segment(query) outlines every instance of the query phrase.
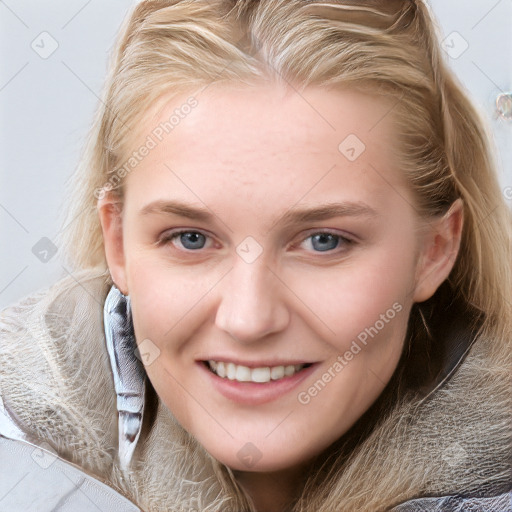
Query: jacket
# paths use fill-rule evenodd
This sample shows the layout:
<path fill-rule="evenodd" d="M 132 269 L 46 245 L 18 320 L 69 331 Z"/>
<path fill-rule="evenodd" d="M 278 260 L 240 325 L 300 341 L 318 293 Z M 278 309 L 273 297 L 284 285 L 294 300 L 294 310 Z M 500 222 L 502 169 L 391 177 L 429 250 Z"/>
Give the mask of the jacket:
<path fill-rule="evenodd" d="M 67 510 L 76 512 L 93 510 L 154 512 L 233 511 L 231 499 L 219 475 L 218 464 L 179 424 L 154 392 L 147 395 L 141 436 L 134 453 L 135 464 L 129 470 L 123 469 L 118 456 L 118 418 L 112 368 L 105 345 L 103 308 L 110 285 L 103 271 L 85 270 L 63 278 L 48 289 L 33 293 L 1 312 L 0 337 L 0 512 Z M 399 417 L 408 417 L 404 425 L 383 425 L 377 434 L 381 440 L 371 457 L 380 463 L 365 466 L 369 503 L 378 501 L 378 497 L 371 495 L 385 488 L 394 502 L 392 512 L 449 511 L 475 510 L 493 512 L 512 512 L 511 478 L 512 396 L 510 385 L 510 348 L 475 344 L 456 372 L 421 409 L 399 411 Z M 385 479 L 385 487 L 371 484 Z"/>

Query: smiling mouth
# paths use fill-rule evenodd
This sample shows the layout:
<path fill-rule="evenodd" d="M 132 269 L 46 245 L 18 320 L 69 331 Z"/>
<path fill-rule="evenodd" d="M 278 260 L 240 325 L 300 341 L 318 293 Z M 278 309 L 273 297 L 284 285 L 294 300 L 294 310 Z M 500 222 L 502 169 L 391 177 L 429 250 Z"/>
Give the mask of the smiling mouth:
<path fill-rule="evenodd" d="M 296 374 L 311 366 L 312 363 L 282 366 L 272 366 L 249 368 L 249 367 L 228 362 L 208 360 L 202 363 L 213 373 L 219 377 L 228 380 L 232 380 L 240 382 L 266 383 L 272 381 L 277 381 Z"/>

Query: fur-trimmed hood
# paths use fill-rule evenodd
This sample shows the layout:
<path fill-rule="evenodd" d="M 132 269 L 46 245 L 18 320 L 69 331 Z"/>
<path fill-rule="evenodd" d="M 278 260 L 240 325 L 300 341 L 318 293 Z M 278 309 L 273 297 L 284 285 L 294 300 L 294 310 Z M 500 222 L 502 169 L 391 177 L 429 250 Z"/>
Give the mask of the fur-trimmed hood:
<path fill-rule="evenodd" d="M 150 386 L 147 395 L 142 433 L 134 455 L 134 465 L 130 471 L 122 471 L 117 460 L 117 420 L 116 397 L 103 326 L 103 305 L 110 286 L 103 272 L 88 270 L 62 279 L 48 290 L 34 293 L 4 311 L 1 318 L 0 361 L 0 391 L 5 407 L 23 431 L 37 443 L 47 442 L 63 458 L 77 465 L 136 503 L 144 512 L 175 511 L 234 512 L 233 501 L 223 483 L 218 464 L 205 451 L 178 423 Z M 376 511 L 414 498 L 455 495 L 482 497 L 493 496 L 510 491 L 512 474 L 511 447 L 512 404 L 510 346 L 488 346 L 479 341 L 451 379 L 420 407 L 404 406 L 369 436 L 367 449 L 360 452 L 341 479 L 346 493 L 340 504 L 332 503 L 331 511 L 356 510 Z"/>

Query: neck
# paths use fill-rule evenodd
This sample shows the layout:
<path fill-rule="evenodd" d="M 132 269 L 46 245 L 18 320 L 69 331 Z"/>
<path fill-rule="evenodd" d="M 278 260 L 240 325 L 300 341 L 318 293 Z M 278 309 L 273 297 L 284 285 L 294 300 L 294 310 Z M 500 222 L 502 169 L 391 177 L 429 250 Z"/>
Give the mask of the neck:
<path fill-rule="evenodd" d="M 257 512 L 283 512 L 289 508 L 302 491 L 307 468 L 310 464 L 304 464 L 297 468 L 288 469 L 270 472 L 255 472 L 233 471 L 234 476 L 239 484 L 252 500 L 256 508 Z"/>

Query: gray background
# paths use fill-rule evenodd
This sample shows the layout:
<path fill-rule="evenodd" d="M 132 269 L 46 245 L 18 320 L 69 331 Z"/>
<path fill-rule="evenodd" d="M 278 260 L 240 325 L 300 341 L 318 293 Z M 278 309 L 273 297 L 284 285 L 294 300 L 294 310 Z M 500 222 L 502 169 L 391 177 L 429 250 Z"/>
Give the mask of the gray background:
<path fill-rule="evenodd" d="M 121 0 L 0 0 L 0 241 L 1 245 L 0 308 L 33 291 L 45 287 L 68 273 L 61 260 L 59 251 L 53 256 L 51 243 L 61 228 L 61 214 L 66 192 L 66 182 L 76 167 L 85 135 L 90 125 L 106 71 L 107 56 L 122 18 L 135 1 Z M 496 98 L 501 92 L 512 91 L 512 72 L 510 61 L 512 50 L 512 0 L 431 0 L 431 4 L 439 20 L 447 43 L 446 50 L 451 53 L 450 61 L 492 128 L 497 145 L 500 179 L 505 196 L 512 205 L 512 121 L 504 121 L 496 112 Z"/>

